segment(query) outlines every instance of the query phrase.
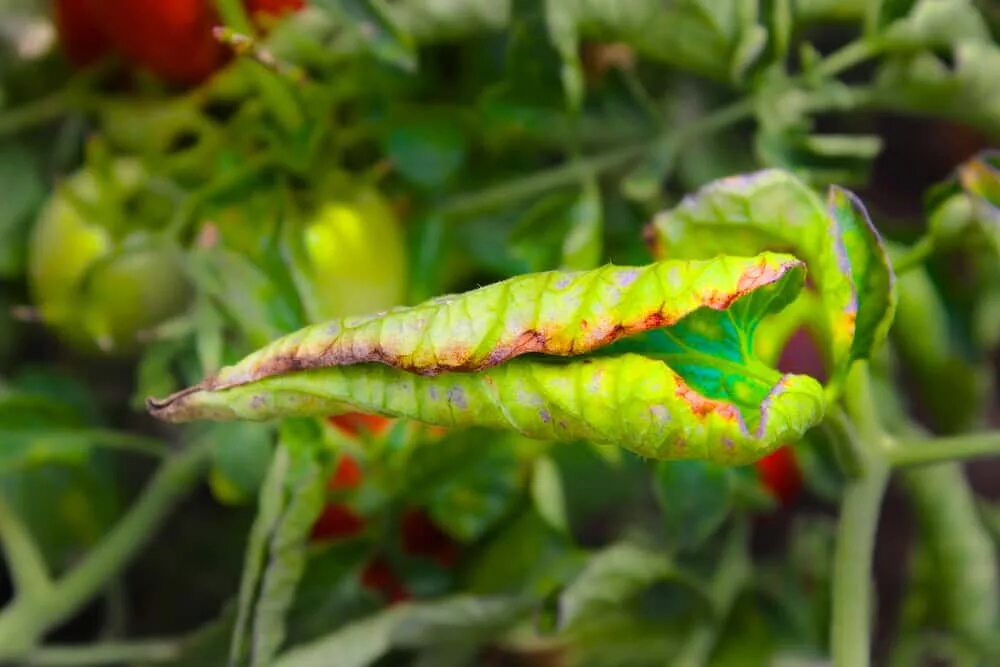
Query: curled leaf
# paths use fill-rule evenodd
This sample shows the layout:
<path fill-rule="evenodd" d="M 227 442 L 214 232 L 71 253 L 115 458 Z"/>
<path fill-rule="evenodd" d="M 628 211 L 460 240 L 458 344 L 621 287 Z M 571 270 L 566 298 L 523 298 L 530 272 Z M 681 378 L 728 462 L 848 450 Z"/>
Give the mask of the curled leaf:
<path fill-rule="evenodd" d="M 720 253 L 750 253 L 767 249 L 789 251 L 803 259 L 809 268 L 811 281 L 823 306 L 822 338 L 829 342 L 834 382 L 841 378 L 852 360 L 867 358 L 873 347 L 885 337 L 893 318 L 896 300 L 894 276 L 884 245 L 858 197 L 839 187 L 831 186 L 825 203 L 814 191 L 786 171 L 766 170 L 716 181 L 683 200 L 678 206 L 657 216 L 651 227 L 650 241 L 654 254 L 661 257 L 682 258 L 710 257 Z"/>
<path fill-rule="evenodd" d="M 619 445 L 653 458 L 708 458 L 729 463 L 749 462 L 766 454 L 781 442 L 794 440 L 823 416 L 821 386 L 809 376 L 782 375 L 753 357 L 752 337 L 759 319 L 793 301 L 804 280 L 804 264 L 791 256 L 765 252 L 755 257 L 721 257 L 698 261 L 666 261 L 642 267 L 607 266 L 591 271 L 529 274 L 462 294 L 366 317 L 342 319 L 307 328 L 282 338 L 194 387 L 148 405 L 154 415 L 174 422 L 201 419 L 265 419 L 279 416 L 327 414 L 357 410 L 408 417 L 446 426 L 478 425 L 518 431 L 530 437 L 561 440 L 584 439 Z"/>

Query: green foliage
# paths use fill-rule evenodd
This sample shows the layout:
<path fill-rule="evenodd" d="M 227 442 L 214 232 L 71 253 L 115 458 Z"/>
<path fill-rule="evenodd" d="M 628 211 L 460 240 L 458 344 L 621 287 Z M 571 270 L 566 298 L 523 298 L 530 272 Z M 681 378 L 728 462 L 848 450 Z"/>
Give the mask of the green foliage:
<path fill-rule="evenodd" d="M 218 71 L 185 89 L 165 85 L 130 46 L 75 72 L 46 39 L 50 3 L 0 2 L 0 496 L 0 544 L 13 596 L 0 602 L 0 663 L 51 664 L 230 665 L 664 665 L 868 664 L 873 539 L 890 553 L 893 521 L 877 519 L 886 482 L 896 474 L 916 520 L 912 549 L 898 555 L 906 586 L 899 613 L 889 665 L 996 663 L 996 514 L 954 462 L 900 471 L 900 467 L 1000 452 L 1000 437 L 986 429 L 997 394 L 990 372 L 1000 338 L 1000 161 L 985 143 L 1000 136 L 997 12 L 974 0 L 318 0 L 278 18 L 245 0 L 203 2 L 203 47 L 220 55 Z M 165 20 L 145 39 L 181 63 L 198 49 L 174 45 Z M 144 415 L 145 397 L 173 395 L 150 406 L 167 420 L 238 419 L 175 427 Z M 913 201 L 925 175 L 954 171 L 926 195 L 922 219 Z M 795 467 L 775 474 L 766 455 L 781 448 Z M 212 617 L 216 619 L 181 637 L 146 640 Z"/>

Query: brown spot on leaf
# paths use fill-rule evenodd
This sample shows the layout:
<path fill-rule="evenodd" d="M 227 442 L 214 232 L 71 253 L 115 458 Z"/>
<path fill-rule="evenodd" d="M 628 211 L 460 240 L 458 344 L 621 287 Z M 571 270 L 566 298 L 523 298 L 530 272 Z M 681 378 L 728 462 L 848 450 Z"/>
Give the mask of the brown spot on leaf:
<path fill-rule="evenodd" d="M 678 376 L 675 394 L 689 406 L 693 414 L 702 419 L 710 414 L 715 413 L 727 420 L 734 420 L 738 418 L 739 414 L 735 406 L 727 402 L 714 399 L 706 398 L 690 387 L 683 379 Z"/>

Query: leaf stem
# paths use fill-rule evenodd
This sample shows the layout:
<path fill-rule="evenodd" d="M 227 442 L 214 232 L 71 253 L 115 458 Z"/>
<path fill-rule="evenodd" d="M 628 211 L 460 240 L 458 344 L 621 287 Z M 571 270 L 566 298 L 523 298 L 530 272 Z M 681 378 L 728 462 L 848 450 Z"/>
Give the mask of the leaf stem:
<path fill-rule="evenodd" d="M 812 73 L 819 77 L 830 78 L 877 55 L 880 49 L 870 40 L 860 39 L 851 42 L 824 58 L 817 64 Z"/>
<path fill-rule="evenodd" d="M 45 590 L 17 596 L 0 614 L 0 662 L 27 654 L 51 627 L 67 619 L 96 594 L 113 578 L 150 538 L 165 516 L 200 479 L 211 452 L 206 444 L 198 444 L 166 460 L 128 512 L 94 549 L 89 552 L 77 566 Z"/>
<path fill-rule="evenodd" d="M 106 665 L 114 663 L 136 663 L 167 662 L 175 659 L 180 655 L 182 647 L 180 640 L 158 640 L 127 641 L 119 642 L 106 642 L 90 645 L 58 645 L 39 648 L 28 655 L 24 661 L 25 665 L 36 667 L 82 667 L 86 665 Z"/>
<path fill-rule="evenodd" d="M 935 438 L 917 438 L 897 441 L 898 447 L 894 447 L 889 453 L 889 461 L 894 466 L 906 466 L 921 465 L 989 456 L 1000 456 L 1000 430 Z"/>

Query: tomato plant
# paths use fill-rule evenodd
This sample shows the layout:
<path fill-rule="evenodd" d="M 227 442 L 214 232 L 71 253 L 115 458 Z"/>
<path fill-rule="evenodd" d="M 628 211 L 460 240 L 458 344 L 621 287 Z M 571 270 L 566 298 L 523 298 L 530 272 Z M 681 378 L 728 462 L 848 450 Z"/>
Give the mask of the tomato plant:
<path fill-rule="evenodd" d="M 319 0 L 24 1 L 1 5 L 0 85 L 0 664 L 308 666 L 435 665 L 694 666 L 1000 664 L 1000 501 L 994 460 L 1000 452 L 997 363 L 1000 352 L 1000 156 L 999 17 L 987 3 L 964 0 L 630 0 Z"/>

